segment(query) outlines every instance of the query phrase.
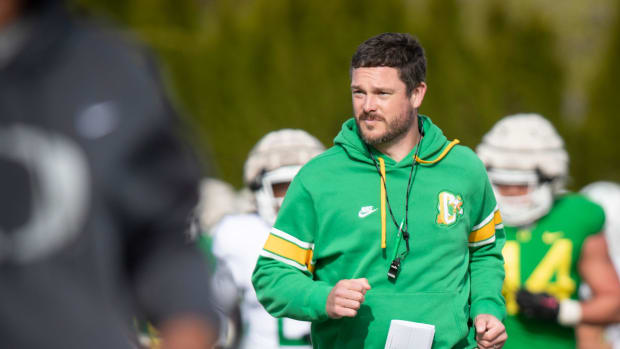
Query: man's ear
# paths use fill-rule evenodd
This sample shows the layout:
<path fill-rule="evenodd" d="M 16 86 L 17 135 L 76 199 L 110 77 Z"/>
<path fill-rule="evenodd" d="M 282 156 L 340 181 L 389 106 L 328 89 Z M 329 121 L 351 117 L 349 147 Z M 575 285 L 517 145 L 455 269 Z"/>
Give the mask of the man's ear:
<path fill-rule="evenodd" d="M 425 82 L 420 82 L 413 90 L 410 97 L 410 102 L 412 106 L 414 109 L 418 109 L 421 105 L 425 95 L 427 88 L 427 86 Z"/>

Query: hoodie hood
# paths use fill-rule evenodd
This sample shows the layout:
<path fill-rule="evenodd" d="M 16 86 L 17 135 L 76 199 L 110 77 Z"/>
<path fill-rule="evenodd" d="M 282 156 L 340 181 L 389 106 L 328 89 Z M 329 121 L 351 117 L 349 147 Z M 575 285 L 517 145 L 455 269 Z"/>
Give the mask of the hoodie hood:
<path fill-rule="evenodd" d="M 421 123 L 424 135 L 420 144 L 420 149 L 417 160 L 421 165 L 431 165 L 441 160 L 459 140 L 449 142 L 439 127 L 433 124 L 430 118 L 424 115 L 418 115 L 418 122 Z M 341 130 L 334 140 L 335 145 L 342 147 L 350 158 L 371 164 L 373 163 L 365 143 L 361 138 L 358 132 L 358 128 L 354 118 L 351 118 L 343 123 Z M 406 167 L 412 164 L 411 160 L 416 151 L 416 145 L 407 156 L 397 163 L 397 162 L 381 153 L 373 147 L 369 147 L 375 157 L 382 156 L 387 166 Z"/>

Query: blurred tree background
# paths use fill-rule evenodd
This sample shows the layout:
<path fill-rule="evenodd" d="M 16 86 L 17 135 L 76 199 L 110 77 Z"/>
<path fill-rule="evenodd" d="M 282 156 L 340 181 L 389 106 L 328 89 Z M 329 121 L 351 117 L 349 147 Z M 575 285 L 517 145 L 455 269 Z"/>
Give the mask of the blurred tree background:
<path fill-rule="evenodd" d="M 241 187 L 243 162 L 254 143 L 267 132 L 284 127 L 306 129 L 330 147 L 343 121 L 352 116 L 348 73 L 350 58 L 359 43 L 371 36 L 387 31 L 410 32 L 419 38 L 426 50 L 428 61 L 427 79 L 429 90 L 420 111 L 442 127 L 449 139 L 458 138 L 467 146 L 475 148 L 482 136 L 500 117 L 517 112 L 538 112 L 549 118 L 564 137 L 571 156 L 572 190 L 595 180 L 620 180 L 616 135 L 620 121 L 614 115 L 620 108 L 620 98 L 615 96 L 620 70 L 620 7 L 612 0 L 419 0 L 357 0 L 335 1 L 285 0 L 137 0 L 130 1 L 73 0 L 75 7 L 90 14 L 103 17 L 132 31 L 159 54 L 165 76 L 181 110 L 195 130 L 196 144 L 209 165 L 211 174 Z"/>

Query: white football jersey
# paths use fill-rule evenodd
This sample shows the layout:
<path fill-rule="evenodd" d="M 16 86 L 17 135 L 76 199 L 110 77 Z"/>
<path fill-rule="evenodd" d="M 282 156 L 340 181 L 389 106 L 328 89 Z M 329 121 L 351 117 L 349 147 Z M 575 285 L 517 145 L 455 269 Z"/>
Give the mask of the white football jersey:
<path fill-rule="evenodd" d="M 231 272 L 241 299 L 240 308 L 243 325 L 241 348 L 246 349 L 254 349 L 311 348 L 308 341 L 310 330 L 310 323 L 286 318 L 278 319 L 270 316 L 258 301 L 250 279 L 260 253 L 268 236 L 271 227 L 257 214 L 241 214 L 225 216 L 213 229 L 213 253 L 220 262 L 224 261 Z"/>

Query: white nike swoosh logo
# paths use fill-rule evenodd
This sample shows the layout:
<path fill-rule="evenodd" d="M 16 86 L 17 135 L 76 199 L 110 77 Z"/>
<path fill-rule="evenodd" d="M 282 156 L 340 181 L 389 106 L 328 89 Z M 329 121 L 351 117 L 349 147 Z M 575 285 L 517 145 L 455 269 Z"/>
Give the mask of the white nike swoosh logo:
<path fill-rule="evenodd" d="M 369 210 L 365 210 L 363 209 L 359 211 L 358 216 L 359 218 L 363 218 L 377 211 L 376 207 L 375 209 Z"/>

